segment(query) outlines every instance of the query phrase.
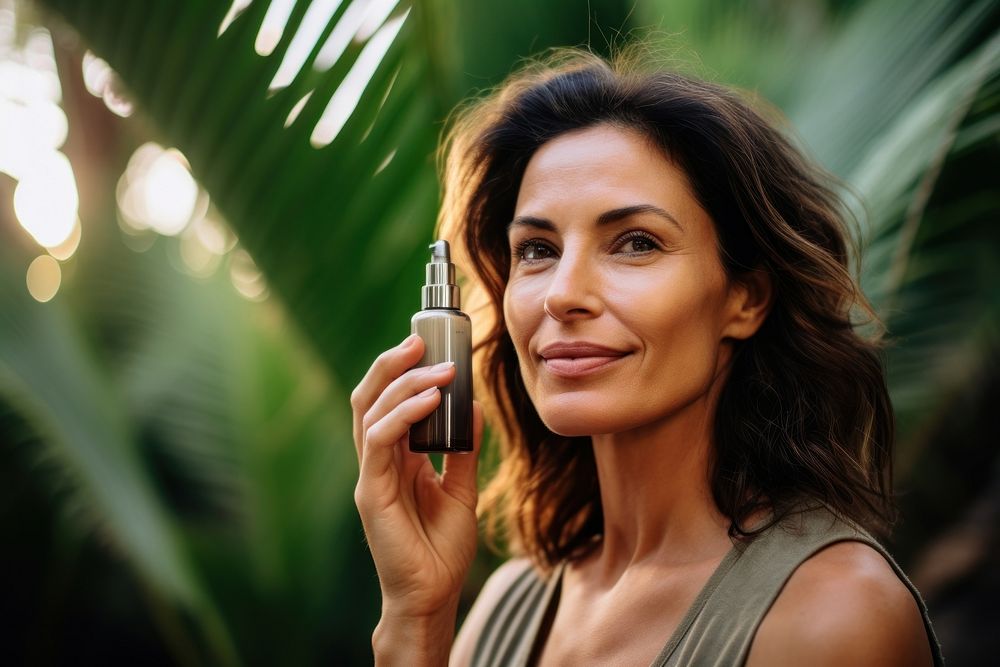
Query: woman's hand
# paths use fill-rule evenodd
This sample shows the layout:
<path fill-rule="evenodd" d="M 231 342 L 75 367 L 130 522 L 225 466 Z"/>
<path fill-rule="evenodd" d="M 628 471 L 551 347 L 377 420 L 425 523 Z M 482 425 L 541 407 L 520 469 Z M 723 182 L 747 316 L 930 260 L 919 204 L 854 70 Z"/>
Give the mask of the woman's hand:
<path fill-rule="evenodd" d="M 443 473 L 438 475 L 426 454 L 410 453 L 408 443 L 409 427 L 431 413 L 440 404 L 440 389 L 455 376 L 454 366 L 411 368 L 421 359 L 425 346 L 419 336 L 411 335 L 400 345 L 381 354 L 352 394 L 354 437 L 360 469 L 355 499 L 378 574 L 383 598 L 383 618 L 380 629 L 390 620 L 395 626 L 427 624 L 427 620 L 449 615 L 453 633 L 457 599 L 475 553 L 477 537 L 477 462 L 482 430 L 481 406 L 474 401 L 472 454 L 445 454 Z"/>

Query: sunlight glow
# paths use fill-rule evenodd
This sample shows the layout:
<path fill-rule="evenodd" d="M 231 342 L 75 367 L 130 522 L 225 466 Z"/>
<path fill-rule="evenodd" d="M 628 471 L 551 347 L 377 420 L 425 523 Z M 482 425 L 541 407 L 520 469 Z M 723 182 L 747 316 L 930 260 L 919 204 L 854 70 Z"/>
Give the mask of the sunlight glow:
<path fill-rule="evenodd" d="M 102 99 L 109 110 L 121 117 L 129 117 L 134 111 L 134 105 L 124 91 L 124 87 L 117 74 L 112 69 L 108 63 L 91 52 L 86 50 L 83 57 L 82 72 L 85 86 L 91 94 Z"/>
<path fill-rule="evenodd" d="M 48 255 L 42 255 L 33 260 L 27 269 L 26 278 L 27 289 L 32 297 L 38 301 L 43 303 L 52 299 L 57 293 L 61 284 L 61 270 L 58 262 Z"/>
<path fill-rule="evenodd" d="M 258 55 L 267 56 L 272 53 L 280 41 L 289 18 L 295 4 L 295 0 L 272 0 L 266 13 L 255 41 L 255 50 Z"/>
<path fill-rule="evenodd" d="M 308 8 L 299 27 L 290 44 L 274 77 L 269 85 L 269 89 L 275 89 L 284 87 L 290 84 L 302 68 L 306 61 L 340 4 L 342 0 L 314 0 Z"/>
<path fill-rule="evenodd" d="M 248 253 L 241 248 L 232 253 L 230 261 L 230 277 L 235 288 L 244 297 L 252 301 L 261 301 L 267 298 L 269 292 L 265 280 Z"/>
<path fill-rule="evenodd" d="M 148 228 L 166 236 L 175 236 L 185 229 L 195 216 L 196 208 L 200 201 L 199 189 L 190 172 L 186 158 L 177 149 L 165 149 L 157 144 L 150 142 L 139 147 L 130 159 L 125 172 L 120 179 L 117 192 L 119 208 L 126 222 L 136 230 Z M 207 200 L 203 203 L 201 216 L 207 206 Z"/>
<path fill-rule="evenodd" d="M 327 145 L 337 136 L 355 109 L 368 84 L 401 28 L 410 10 L 387 22 L 372 38 L 365 46 L 357 59 L 326 107 L 311 136 L 310 143 L 317 148 Z"/>
<path fill-rule="evenodd" d="M 68 120 L 65 113 L 57 104 L 46 101 L 30 103 L 24 107 L 24 120 L 30 134 L 35 137 L 40 145 L 53 150 L 62 147 L 68 137 Z"/>
<path fill-rule="evenodd" d="M 111 75 L 111 69 L 107 62 L 97 56 L 88 50 L 84 53 L 82 61 L 82 73 L 85 86 L 88 91 L 94 96 L 101 97 L 105 86 Z"/>
<path fill-rule="evenodd" d="M 16 31 L 16 18 L 12 0 L 2 0 L 0 3 L 0 57 L 6 56 L 7 45 L 13 42 Z"/>
<path fill-rule="evenodd" d="M 68 135 L 68 122 L 65 114 L 58 105 L 48 100 L 35 100 L 24 103 L 7 99 L 0 93 L 0 171 L 9 174 L 12 178 L 20 179 L 22 174 L 29 169 L 39 155 L 54 151 L 63 145 Z"/>
<path fill-rule="evenodd" d="M 193 226 L 189 226 L 181 235 L 179 241 L 179 252 L 185 268 L 190 273 L 196 277 L 207 278 L 214 274 L 221 261 L 221 255 L 214 252 L 203 243 Z"/>
<path fill-rule="evenodd" d="M 131 116 L 134 111 L 134 103 L 121 91 L 117 83 L 117 78 L 113 77 L 111 83 L 106 87 L 102 98 L 107 108 L 113 113 L 124 118 Z"/>
<path fill-rule="evenodd" d="M 120 211 L 117 220 L 119 228 L 123 233 L 120 238 L 124 245 L 136 253 L 144 253 L 153 247 L 158 239 L 162 238 L 160 235 L 148 228 L 138 229 L 125 219 L 124 215 Z"/>
<path fill-rule="evenodd" d="M 35 70 L 21 63 L 10 60 L 0 61 L 0 93 L 9 99 L 20 101 L 35 100 L 46 100 L 58 103 L 61 99 L 61 89 L 58 78 L 53 74 Z"/>
<path fill-rule="evenodd" d="M 46 101 L 57 104 L 61 101 L 61 86 L 56 69 L 51 37 L 47 30 L 40 28 L 32 31 L 22 49 L 17 49 L 16 45 L 8 41 L 0 41 L 0 48 L 6 49 L 7 53 L 0 62 L 0 96 L 11 100 L 23 102 L 36 101 Z"/>
<path fill-rule="evenodd" d="M 206 249 L 217 255 L 224 255 L 233 249 L 237 243 L 237 239 L 228 226 L 214 217 L 206 215 L 195 221 L 191 227 L 198 239 Z"/>
<path fill-rule="evenodd" d="M 144 178 L 142 190 L 150 227 L 164 235 L 175 235 L 185 227 L 193 212 L 197 196 L 197 187 L 182 157 L 175 151 L 166 151 L 154 160 Z"/>
<path fill-rule="evenodd" d="M 48 252 L 56 259 L 62 261 L 66 261 L 75 253 L 79 246 L 82 235 L 82 227 L 78 217 L 76 219 L 69 237 L 59 245 L 53 247 L 47 248 Z"/>
<path fill-rule="evenodd" d="M 28 287 L 38 301 L 47 301 L 53 297 L 61 280 L 58 264 L 54 258 L 67 259 L 75 252 L 80 240 L 79 199 L 75 175 L 68 158 L 58 150 L 65 143 L 68 133 L 68 119 L 59 105 L 62 97 L 51 34 L 43 28 L 22 24 L 19 41 L 17 6 L 9 1 L 0 4 L 0 171 L 17 181 L 13 194 L 13 213 L 19 224 L 35 241 L 53 254 L 35 260 L 28 274 Z"/>
<path fill-rule="evenodd" d="M 14 210 L 20 224 L 40 245 L 47 247 L 59 246 L 71 236 L 76 221 L 79 201 L 75 178 L 69 160 L 59 151 L 47 151 L 33 157 L 31 166 L 22 172 L 14 194 Z"/>
<path fill-rule="evenodd" d="M 61 87 L 59 81 L 53 42 L 50 32 L 45 27 L 35 27 L 30 33 L 24 46 L 23 53 L 23 61 L 25 65 L 35 71 L 44 73 L 51 85 L 50 89 L 52 93 L 49 99 L 58 103 L 61 99 Z"/>

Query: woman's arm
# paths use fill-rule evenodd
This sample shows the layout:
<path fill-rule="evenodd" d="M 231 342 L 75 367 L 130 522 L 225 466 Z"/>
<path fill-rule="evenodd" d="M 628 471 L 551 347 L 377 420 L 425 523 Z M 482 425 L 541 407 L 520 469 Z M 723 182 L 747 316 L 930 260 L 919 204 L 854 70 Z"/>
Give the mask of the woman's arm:
<path fill-rule="evenodd" d="M 458 597 L 476 550 L 477 457 L 482 433 L 482 413 L 478 403 L 473 402 L 473 454 L 445 454 L 442 474 L 436 472 L 427 455 L 408 451 L 409 427 L 432 412 L 441 400 L 440 388 L 454 379 L 454 365 L 414 369 L 425 348 L 420 337 L 413 336 L 379 356 L 352 394 L 355 445 L 359 463 L 359 475 L 354 497 L 379 579 L 382 598 L 382 616 L 372 639 L 376 665 L 387 667 L 395 665 L 443 667 L 453 638 Z"/>
<path fill-rule="evenodd" d="M 372 637 L 373 656 L 376 665 L 392 666 L 397 665 L 409 667 L 438 667 L 448 664 L 448 656 L 454 635 L 457 606 L 457 601 L 446 605 L 437 613 L 418 617 L 403 615 L 396 615 L 393 611 L 383 608 L 382 615 Z"/>
<path fill-rule="evenodd" d="M 774 667 L 809 664 L 814 667 L 849 665 L 861 667 L 930 666 L 933 662 L 928 639 L 919 608 L 911 593 L 880 554 L 863 543 L 847 541 L 834 544 L 805 561 L 793 574 L 759 627 L 746 662 L 747 667 Z"/>

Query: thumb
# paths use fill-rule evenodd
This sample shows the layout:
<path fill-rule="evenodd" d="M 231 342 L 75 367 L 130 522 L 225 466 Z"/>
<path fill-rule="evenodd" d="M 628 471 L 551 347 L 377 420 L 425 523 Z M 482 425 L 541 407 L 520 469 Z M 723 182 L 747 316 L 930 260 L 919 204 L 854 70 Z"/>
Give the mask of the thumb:
<path fill-rule="evenodd" d="M 483 427 L 483 416 L 481 404 L 477 401 L 473 401 L 473 451 L 469 453 L 451 453 L 444 456 L 441 484 L 444 491 L 467 505 L 470 509 L 475 510 L 478 494 L 477 474 Z"/>

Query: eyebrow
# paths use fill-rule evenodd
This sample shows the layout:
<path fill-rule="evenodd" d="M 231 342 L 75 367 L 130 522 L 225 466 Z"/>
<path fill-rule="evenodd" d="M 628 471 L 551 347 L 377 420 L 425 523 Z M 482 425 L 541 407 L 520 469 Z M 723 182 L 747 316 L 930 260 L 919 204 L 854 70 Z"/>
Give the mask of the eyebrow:
<path fill-rule="evenodd" d="M 683 228 L 674 216 L 660 207 L 650 204 L 638 204 L 614 209 L 604 212 L 598 216 L 596 224 L 601 226 L 613 223 L 634 215 L 644 213 L 651 213 L 662 218 L 676 227 L 679 231 L 684 232 Z M 548 231 L 556 231 L 556 227 L 550 220 L 533 216 L 516 216 L 507 226 L 508 234 L 514 227 L 527 226 Z"/>

